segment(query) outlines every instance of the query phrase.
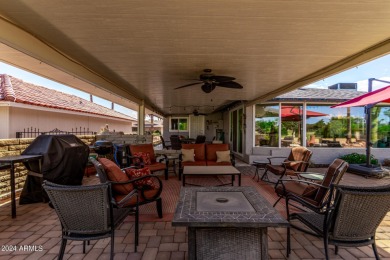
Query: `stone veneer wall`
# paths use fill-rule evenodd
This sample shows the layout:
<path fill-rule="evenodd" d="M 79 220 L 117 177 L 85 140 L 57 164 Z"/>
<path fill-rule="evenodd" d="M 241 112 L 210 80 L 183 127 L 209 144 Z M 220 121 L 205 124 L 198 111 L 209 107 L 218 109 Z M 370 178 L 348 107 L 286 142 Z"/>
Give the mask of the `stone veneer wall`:
<path fill-rule="evenodd" d="M 35 138 L 21 138 L 19 139 L 0 139 L 0 157 L 6 156 L 19 155 L 30 145 Z M 0 200 L 6 198 L 10 197 L 10 176 L 9 169 L 0 171 Z M 15 186 L 16 190 L 23 188 L 24 183 L 26 179 L 27 170 L 21 162 L 15 166 Z M 81 135 L 76 137 L 81 139 L 85 144 L 90 145 L 95 142 L 95 135 Z"/>

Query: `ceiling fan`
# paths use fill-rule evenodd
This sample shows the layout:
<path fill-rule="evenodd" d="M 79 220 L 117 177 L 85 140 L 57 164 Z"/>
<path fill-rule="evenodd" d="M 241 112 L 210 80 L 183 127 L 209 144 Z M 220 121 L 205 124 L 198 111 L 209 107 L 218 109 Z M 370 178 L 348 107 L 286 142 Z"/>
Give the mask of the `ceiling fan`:
<path fill-rule="evenodd" d="M 200 74 L 198 82 L 187 84 L 176 88 L 174 89 L 179 89 L 191 86 L 193 85 L 202 84 L 201 88 L 203 92 L 208 93 L 212 92 L 217 86 L 220 87 L 230 88 L 237 89 L 241 89 L 244 87 L 239 84 L 239 83 L 232 81 L 236 79 L 234 78 L 235 77 L 214 75 L 211 69 L 204 69 L 203 72 L 205 73 Z"/>

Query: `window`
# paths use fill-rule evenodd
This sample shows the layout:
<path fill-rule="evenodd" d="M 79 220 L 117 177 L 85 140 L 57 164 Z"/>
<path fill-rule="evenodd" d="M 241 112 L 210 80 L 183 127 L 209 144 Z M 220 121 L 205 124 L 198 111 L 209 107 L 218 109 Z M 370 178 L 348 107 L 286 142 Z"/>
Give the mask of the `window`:
<path fill-rule="evenodd" d="M 262 105 L 256 105 L 255 120 L 255 146 L 259 146 L 278 147 L 279 120 L 279 105 Z"/>
<path fill-rule="evenodd" d="M 187 132 L 189 131 L 188 122 L 188 117 L 171 117 L 169 123 L 170 123 L 169 127 L 169 131 L 172 132 Z"/>

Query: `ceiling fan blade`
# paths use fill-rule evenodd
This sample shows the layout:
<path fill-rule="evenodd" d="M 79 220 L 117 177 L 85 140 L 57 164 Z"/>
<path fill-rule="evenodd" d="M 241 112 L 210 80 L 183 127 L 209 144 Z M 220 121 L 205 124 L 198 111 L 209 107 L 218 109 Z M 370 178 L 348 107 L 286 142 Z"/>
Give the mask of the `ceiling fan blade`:
<path fill-rule="evenodd" d="M 204 83 L 201 81 L 199 82 L 187 84 L 176 88 L 174 89 L 178 89 L 188 87 L 194 85 L 200 84 Z"/>
<path fill-rule="evenodd" d="M 228 81 L 230 82 L 220 82 L 216 84 L 217 86 L 221 87 L 230 88 L 241 89 L 244 87 L 238 83 L 233 81 Z"/>
<path fill-rule="evenodd" d="M 210 76 L 209 79 L 213 81 L 220 82 L 225 82 L 235 80 L 235 78 L 233 77 L 226 76 L 222 76 L 212 75 L 214 76 Z"/>

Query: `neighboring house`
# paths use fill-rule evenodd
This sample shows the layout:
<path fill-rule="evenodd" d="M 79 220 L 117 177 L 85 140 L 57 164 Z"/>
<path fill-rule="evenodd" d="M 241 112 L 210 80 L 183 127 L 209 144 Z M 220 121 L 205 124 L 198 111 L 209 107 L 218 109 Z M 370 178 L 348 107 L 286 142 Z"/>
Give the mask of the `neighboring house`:
<path fill-rule="evenodd" d="M 39 129 L 40 132 L 50 131 L 56 128 L 63 131 L 74 131 L 81 128 L 93 132 L 100 132 L 107 124 L 110 131 L 123 132 L 129 134 L 133 133 L 132 126 L 137 120 L 134 118 L 94 103 L 76 96 L 29 83 L 5 74 L 0 74 L 0 138 L 16 138 L 16 133 L 28 128 Z"/>

